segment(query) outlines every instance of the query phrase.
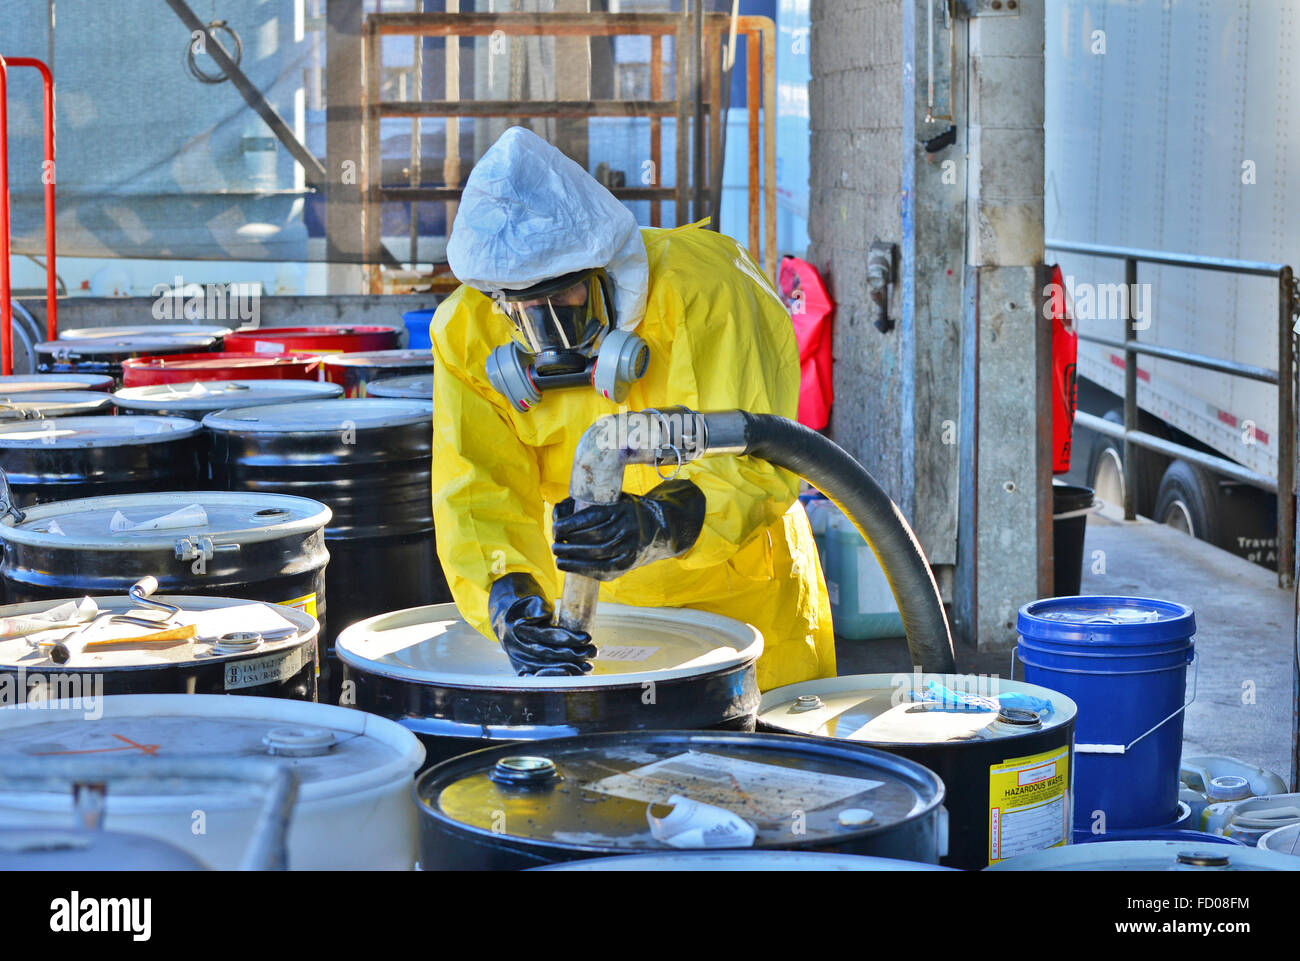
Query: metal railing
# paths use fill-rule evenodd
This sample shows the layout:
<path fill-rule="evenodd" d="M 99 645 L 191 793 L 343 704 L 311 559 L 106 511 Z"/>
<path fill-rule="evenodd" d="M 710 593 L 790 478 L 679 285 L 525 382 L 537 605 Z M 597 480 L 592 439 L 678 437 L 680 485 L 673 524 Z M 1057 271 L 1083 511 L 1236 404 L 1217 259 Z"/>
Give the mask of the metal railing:
<path fill-rule="evenodd" d="M 1283 589 L 1293 586 L 1295 553 L 1296 407 L 1294 328 L 1298 305 L 1297 287 L 1292 267 L 1288 265 L 1047 239 L 1046 249 L 1125 261 L 1125 303 L 1127 336 L 1124 341 L 1079 332 L 1079 339 L 1124 351 L 1125 386 L 1123 427 L 1085 412 L 1077 412 L 1074 423 L 1124 442 L 1124 512 L 1126 520 L 1136 519 L 1137 475 L 1137 447 L 1184 460 L 1246 484 L 1277 493 L 1278 582 Z M 1166 347 L 1139 343 L 1132 304 L 1139 263 L 1144 263 L 1243 275 L 1273 277 L 1278 285 L 1277 329 L 1279 366 L 1274 370 Z M 1205 453 L 1139 430 L 1137 394 L 1138 356 L 1149 356 L 1277 386 L 1277 412 L 1278 429 L 1277 478 L 1270 478 L 1230 460 Z"/>

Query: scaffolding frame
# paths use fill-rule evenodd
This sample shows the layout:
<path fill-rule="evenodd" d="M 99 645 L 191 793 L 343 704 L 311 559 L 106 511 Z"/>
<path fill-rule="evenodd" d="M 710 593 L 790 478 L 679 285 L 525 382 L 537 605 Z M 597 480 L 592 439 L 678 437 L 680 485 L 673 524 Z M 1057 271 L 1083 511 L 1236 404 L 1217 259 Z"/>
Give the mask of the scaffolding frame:
<path fill-rule="evenodd" d="M 688 223 L 693 198 L 698 216 L 722 145 L 721 87 L 724 57 L 723 42 L 730 33 L 732 18 L 726 13 L 704 14 L 698 87 L 690 85 L 687 76 L 694 44 L 690 16 L 684 8 L 682 13 L 379 13 L 367 15 L 363 31 L 362 115 L 363 119 L 362 200 L 366 287 L 369 293 L 383 293 L 381 217 L 383 203 L 409 203 L 414 221 L 418 202 L 446 202 L 449 225 L 462 192 L 461 184 L 436 188 L 410 185 L 420 183 L 418 154 L 404 186 L 383 184 L 380 125 L 385 118 L 445 118 L 444 181 L 460 175 L 459 118 L 501 118 L 513 119 L 616 117 L 648 117 L 654 178 L 658 182 L 662 170 L 664 117 L 676 118 L 676 184 L 609 188 L 619 200 L 651 202 L 651 226 L 660 226 L 662 202 L 675 201 L 677 225 Z M 388 36 L 441 37 L 448 41 L 448 78 L 459 77 L 459 39 L 497 35 L 520 37 L 578 37 L 649 36 L 651 43 L 650 100 L 540 100 L 462 101 L 457 99 L 390 101 L 382 100 L 382 39 Z M 769 17 L 738 17 L 736 35 L 745 37 L 748 129 L 748 251 L 775 282 L 777 267 L 776 230 L 776 25 Z M 664 37 L 674 37 L 675 100 L 663 100 Z M 708 158 L 699 164 L 704 128 L 692 120 L 707 113 Z M 696 145 L 696 164 L 692 165 L 692 137 Z"/>

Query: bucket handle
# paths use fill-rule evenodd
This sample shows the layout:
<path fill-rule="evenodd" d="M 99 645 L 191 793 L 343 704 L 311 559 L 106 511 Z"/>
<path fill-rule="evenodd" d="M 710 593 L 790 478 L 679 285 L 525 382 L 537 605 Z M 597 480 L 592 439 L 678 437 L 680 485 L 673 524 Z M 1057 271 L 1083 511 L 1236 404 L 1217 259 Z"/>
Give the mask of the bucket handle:
<path fill-rule="evenodd" d="M 1133 749 L 1135 745 L 1186 710 L 1195 700 L 1197 695 L 1199 672 L 1199 651 L 1194 651 L 1191 661 L 1193 668 L 1193 683 L 1191 696 L 1177 709 L 1126 745 L 1118 744 L 1084 744 L 1076 743 L 1074 748 L 1076 754 L 1107 754 L 1122 755 Z M 1018 659 L 1018 649 L 1013 647 L 1010 677 L 1015 680 L 1015 666 Z"/>
<path fill-rule="evenodd" d="M 1126 744 L 1074 744 L 1074 754 L 1128 754 L 1140 740 L 1157 731 L 1186 710 L 1196 699 L 1196 689 L 1201 673 L 1201 653 L 1197 650 L 1192 655 L 1192 695 L 1172 714 L 1148 728 Z M 1015 666 L 1019 653 L 1018 648 L 1011 648 L 1011 680 L 1015 680 Z"/>

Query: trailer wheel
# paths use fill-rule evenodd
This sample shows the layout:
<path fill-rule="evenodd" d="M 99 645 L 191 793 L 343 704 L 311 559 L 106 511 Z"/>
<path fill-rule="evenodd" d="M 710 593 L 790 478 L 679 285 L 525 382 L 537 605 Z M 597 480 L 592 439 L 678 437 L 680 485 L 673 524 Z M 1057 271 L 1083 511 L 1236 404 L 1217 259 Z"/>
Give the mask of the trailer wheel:
<path fill-rule="evenodd" d="M 1112 438 L 1098 434 L 1091 453 L 1088 475 L 1088 482 L 1097 497 L 1111 505 L 1123 507 L 1124 501 L 1125 483 L 1123 465 L 1122 444 Z"/>
<path fill-rule="evenodd" d="M 1217 485 L 1207 472 L 1183 460 L 1173 460 L 1161 481 L 1156 500 L 1155 520 L 1181 530 L 1201 540 L 1217 544 L 1217 522 L 1219 511 L 1219 494 Z"/>
<path fill-rule="evenodd" d="M 1124 443 L 1103 434 L 1095 434 L 1088 460 L 1087 482 L 1098 498 L 1116 507 L 1123 507 L 1125 486 L 1124 469 Z M 1165 465 L 1163 459 L 1152 452 L 1138 449 L 1138 469 L 1137 512 L 1147 517 L 1153 514 L 1158 495 L 1158 488 Z M 1124 420 L 1122 410 L 1113 409 L 1104 413 L 1104 419 L 1119 426 L 1123 426 Z M 1143 423 L 1143 429 L 1158 434 L 1158 429 Z"/>

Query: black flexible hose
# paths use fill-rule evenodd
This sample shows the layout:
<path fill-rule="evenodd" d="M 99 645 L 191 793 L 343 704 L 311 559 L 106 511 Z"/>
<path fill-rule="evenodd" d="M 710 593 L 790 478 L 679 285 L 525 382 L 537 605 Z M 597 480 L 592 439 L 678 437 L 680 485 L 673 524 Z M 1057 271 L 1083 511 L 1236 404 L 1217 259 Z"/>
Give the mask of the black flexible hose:
<path fill-rule="evenodd" d="M 952 673 L 956 671 L 951 634 L 938 589 L 926 557 L 909 524 L 885 491 L 855 459 L 831 440 L 797 423 L 778 416 L 744 412 L 746 453 L 799 475 L 827 496 L 853 522 L 878 559 L 897 601 L 913 665 L 929 673 Z"/>

